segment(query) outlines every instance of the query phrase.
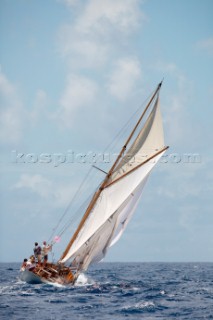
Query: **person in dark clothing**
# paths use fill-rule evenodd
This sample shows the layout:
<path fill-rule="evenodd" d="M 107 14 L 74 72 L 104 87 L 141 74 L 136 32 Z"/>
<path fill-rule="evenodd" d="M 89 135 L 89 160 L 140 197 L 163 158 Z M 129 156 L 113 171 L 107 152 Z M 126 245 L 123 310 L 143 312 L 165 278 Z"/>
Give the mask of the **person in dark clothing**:
<path fill-rule="evenodd" d="M 35 242 L 34 253 L 34 255 L 37 260 L 38 264 L 42 263 L 41 262 L 41 247 L 37 244 L 39 243 Z"/>

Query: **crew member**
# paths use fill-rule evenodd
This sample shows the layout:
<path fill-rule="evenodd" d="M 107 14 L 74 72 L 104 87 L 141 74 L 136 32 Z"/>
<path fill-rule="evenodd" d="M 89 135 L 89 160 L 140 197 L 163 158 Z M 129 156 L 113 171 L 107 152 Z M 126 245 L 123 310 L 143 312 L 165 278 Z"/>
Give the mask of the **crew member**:
<path fill-rule="evenodd" d="M 45 267 L 47 263 L 48 259 L 48 253 L 51 249 L 52 247 L 51 245 L 47 245 L 46 241 L 43 241 L 42 251 L 43 261 L 43 267 Z"/>
<path fill-rule="evenodd" d="M 26 269 L 27 265 L 28 258 L 27 260 L 26 257 L 23 261 L 22 265 L 20 269 L 22 271 L 24 271 Z"/>
<path fill-rule="evenodd" d="M 41 247 L 37 244 L 39 243 L 35 242 L 34 253 L 34 255 L 37 260 L 38 264 L 42 263 L 41 262 Z"/>

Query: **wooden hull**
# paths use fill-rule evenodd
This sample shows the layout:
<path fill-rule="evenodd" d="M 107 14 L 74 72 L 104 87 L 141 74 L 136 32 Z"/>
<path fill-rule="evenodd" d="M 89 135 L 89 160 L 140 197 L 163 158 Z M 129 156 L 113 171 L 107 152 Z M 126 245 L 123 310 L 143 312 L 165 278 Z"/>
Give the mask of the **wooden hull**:
<path fill-rule="evenodd" d="M 20 279 L 30 284 L 37 284 L 46 283 L 51 284 L 70 285 L 74 284 L 77 278 L 77 275 L 73 275 L 72 270 L 67 267 L 58 268 L 58 266 L 51 264 L 49 264 L 49 265 L 43 268 L 43 267 L 38 266 L 32 270 L 26 269 L 20 272 Z"/>

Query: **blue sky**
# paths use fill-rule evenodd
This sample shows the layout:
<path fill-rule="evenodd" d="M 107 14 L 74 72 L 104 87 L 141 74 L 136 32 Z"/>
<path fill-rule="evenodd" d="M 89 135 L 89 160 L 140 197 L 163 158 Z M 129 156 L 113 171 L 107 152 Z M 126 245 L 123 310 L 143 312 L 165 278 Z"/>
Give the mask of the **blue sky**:
<path fill-rule="evenodd" d="M 0 6 L 0 94 L 1 192 L 0 261 L 19 261 L 31 254 L 34 242 L 48 239 L 52 230 L 65 210 L 91 164 L 91 154 L 102 152 L 129 118 L 155 88 L 158 83 L 164 78 L 161 94 L 161 104 L 164 122 L 166 143 L 170 148 L 165 159 L 158 164 L 148 182 L 140 204 L 126 232 L 109 253 L 105 261 L 213 261 L 213 224 L 212 119 L 213 83 L 212 79 L 213 55 L 213 25 L 212 20 L 213 2 L 209 0 L 148 0 L 144 1 L 132 0 L 50 0 L 2 0 Z M 69 231 L 55 247 L 56 257 L 70 238 Z M 82 198 L 92 191 L 95 185 L 91 183 L 86 186 Z M 95 177 L 93 183 L 103 176 L 93 171 Z M 81 154 L 86 154 L 87 163 L 82 163 Z M 122 137 L 116 147 L 122 146 Z M 74 152 L 75 162 L 70 160 Z M 72 209 L 67 215 L 73 215 Z M 96 163 L 101 167 L 104 163 Z"/>

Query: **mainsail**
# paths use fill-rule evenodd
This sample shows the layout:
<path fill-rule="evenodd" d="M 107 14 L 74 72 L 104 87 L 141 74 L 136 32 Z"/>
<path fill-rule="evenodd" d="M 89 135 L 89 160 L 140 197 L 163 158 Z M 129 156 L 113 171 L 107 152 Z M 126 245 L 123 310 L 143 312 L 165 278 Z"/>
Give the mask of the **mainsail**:
<path fill-rule="evenodd" d="M 125 229 L 132 216 L 139 201 L 145 184 L 151 171 L 168 147 L 164 147 L 164 139 L 162 122 L 159 99 L 159 93 L 162 83 L 160 83 L 152 96 L 145 109 L 123 147 L 116 160 L 109 171 L 105 179 L 95 193 L 76 231 L 70 241 L 59 262 L 64 263 L 72 259 L 72 263 L 76 265 L 78 270 L 86 270 L 90 264 L 102 260 L 110 246 L 117 242 Z M 144 118 L 147 119 L 142 123 Z"/>

